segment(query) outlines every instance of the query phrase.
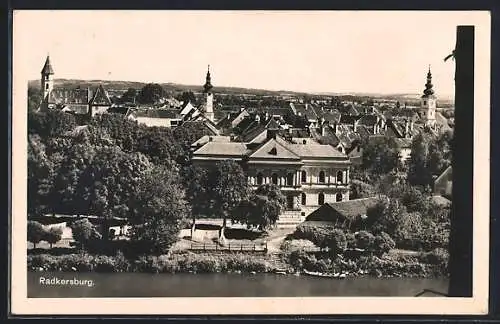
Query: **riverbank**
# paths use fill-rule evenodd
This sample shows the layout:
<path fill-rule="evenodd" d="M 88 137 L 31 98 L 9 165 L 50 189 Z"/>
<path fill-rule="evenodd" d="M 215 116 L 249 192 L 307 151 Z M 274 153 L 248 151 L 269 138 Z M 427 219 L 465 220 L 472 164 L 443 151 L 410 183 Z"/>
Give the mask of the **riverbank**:
<path fill-rule="evenodd" d="M 126 258 L 120 253 L 114 256 L 98 255 L 83 253 L 60 255 L 41 254 L 33 255 L 28 255 L 27 265 L 28 271 L 93 272 L 109 273 L 116 272 L 169 273 L 270 273 L 293 274 L 302 273 L 306 270 L 323 273 L 342 273 L 349 277 L 369 276 L 390 278 L 396 277 L 431 278 L 447 277 L 446 264 L 436 262 L 427 256 L 423 255 L 415 256 L 388 256 L 384 257 L 370 256 L 363 256 L 356 260 L 319 258 L 313 254 L 303 252 L 299 253 L 262 255 L 245 253 L 196 253 L 186 252 L 157 256 L 145 256 L 132 260 Z"/>

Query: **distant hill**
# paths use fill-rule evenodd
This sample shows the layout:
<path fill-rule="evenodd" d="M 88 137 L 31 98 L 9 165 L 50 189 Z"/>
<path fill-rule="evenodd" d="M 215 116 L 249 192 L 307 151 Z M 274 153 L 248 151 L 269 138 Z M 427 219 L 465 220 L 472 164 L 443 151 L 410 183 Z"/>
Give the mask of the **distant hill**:
<path fill-rule="evenodd" d="M 244 94 L 266 96 L 266 95 L 273 96 L 283 95 L 300 96 L 308 95 L 329 96 L 336 96 L 348 98 L 360 97 L 363 98 L 375 98 L 389 100 L 396 100 L 402 102 L 408 101 L 409 102 L 419 100 L 421 94 L 383 94 L 355 92 L 350 93 L 320 92 L 309 92 L 311 93 L 282 90 L 274 91 L 276 90 L 257 89 L 237 87 L 232 87 L 218 86 L 214 88 L 214 92 L 218 93 L 233 94 Z M 140 89 L 148 83 L 143 82 L 129 81 L 90 80 L 64 79 L 55 79 L 54 83 L 56 87 L 70 88 L 83 87 L 81 88 L 91 87 L 95 87 L 101 84 L 108 89 L 118 91 L 124 91 L 130 88 Z M 173 83 L 159 83 L 166 91 L 173 92 L 191 91 L 198 92 L 202 91 L 202 85 L 189 85 Z M 28 86 L 35 88 L 40 88 L 40 80 L 30 80 Z M 438 100 L 443 103 L 451 103 L 454 101 L 450 98 L 444 97 Z"/>
<path fill-rule="evenodd" d="M 90 87 L 95 87 L 101 84 L 106 88 L 118 91 L 124 91 L 130 88 L 140 89 L 148 83 L 143 82 L 127 81 L 92 80 L 62 79 L 55 79 L 53 84 L 57 87 L 68 88 L 75 88 L 79 86 L 83 88 Z M 270 95 L 306 95 L 306 93 L 296 92 L 283 90 L 277 91 L 262 89 L 253 89 L 249 88 L 216 86 L 213 91 L 216 92 L 230 94 Z M 180 92 L 185 91 L 202 92 L 202 85 L 189 85 L 173 83 L 158 83 L 167 91 Z M 40 80 L 32 80 L 28 82 L 29 87 L 40 88 Z"/>

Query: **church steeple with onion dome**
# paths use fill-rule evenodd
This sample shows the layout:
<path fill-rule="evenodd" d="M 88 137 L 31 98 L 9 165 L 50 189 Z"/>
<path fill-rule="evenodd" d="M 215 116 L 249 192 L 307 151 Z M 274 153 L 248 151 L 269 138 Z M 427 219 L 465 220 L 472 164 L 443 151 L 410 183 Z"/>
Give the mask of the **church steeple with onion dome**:
<path fill-rule="evenodd" d="M 205 99 L 205 103 L 204 116 L 208 119 L 213 122 L 214 121 L 213 100 L 212 86 L 211 82 L 210 65 L 208 65 L 208 71 L 207 69 L 206 79 L 205 83 L 203 87 L 203 92 Z"/>
<path fill-rule="evenodd" d="M 429 65 L 429 69 L 427 75 L 427 81 L 425 85 L 425 88 L 421 97 L 421 108 L 423 116 L 424 121 L 427 126 L 433 127 L 436 122 L 435 116 L 436 110 L 436 103 L 437 99 L 435 95 L 435 92 L 433 88 L 432 79 L 432 75 L 431 70 Z"/>

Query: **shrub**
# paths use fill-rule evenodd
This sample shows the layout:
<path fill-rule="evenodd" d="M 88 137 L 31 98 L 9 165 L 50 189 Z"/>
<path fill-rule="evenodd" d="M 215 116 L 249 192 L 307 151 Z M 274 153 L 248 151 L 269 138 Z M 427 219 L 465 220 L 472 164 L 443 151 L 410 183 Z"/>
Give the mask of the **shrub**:
<path fill-rule="evenodd" d="M 354 249 L 356 247 L 357 243 L 356 238 L 354 234 L 349 232 L 350 233 L 346 233 L 346 238 L 347 248 L 350 249 Z"/>
<path fill-rule="evenodd" d="M 386 253 L 395 248 L 395 243 L 392 239 L 387 233 L 383 232 L 382 231 L 379 235 L 375 236 L 373 246 L 374 252 L 379 256 L 381 256 Z"/>
<path fill-rule="evenodd" d="M 356 245 L 358 248 L 367 250 L 372 248 L 374 241 L 374 236 L 370 233 L 366 231 L 360 231 L 355 235 L 356 241 Z"/>
<path fill-rule="evenodd" d="M 325 236 L 323 245 L 329 248 L 331 253 L 333 254 L 337 254 L 342 253 L 344 252 L 347 246 L 347 241 L 346 236 L 343 231 L 338 229 L 334 229 L 334 230 L 330 232 Z"/>
<path fill-rule="evenodd" d="M 28 221 L 27 228 L 27 238 L 29 242 L 33 243 L 34 247 L 35 248 L 36 248 L 36 244 L 45 239 L 46 231 L 42 224 L 36 221 Z"/>

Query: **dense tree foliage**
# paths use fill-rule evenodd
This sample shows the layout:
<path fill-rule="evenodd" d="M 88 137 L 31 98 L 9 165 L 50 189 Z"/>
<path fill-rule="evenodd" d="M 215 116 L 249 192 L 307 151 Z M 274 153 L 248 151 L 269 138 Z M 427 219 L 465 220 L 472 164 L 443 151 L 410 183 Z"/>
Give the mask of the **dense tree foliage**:
<path fill-rule="evenodd" d="M 436 134 L 430 131 L 423 132 L 414 137 L 411 147 L 412 152 L 409 164 L 408 180 L 412 185 L 428 186 L 432 185 L 434 177 L 437 176 L 447 168 L 451 163 L 451 149 L 452 134 L 451 132 L 447 132 Z"/>
<path fill-rule="evenodd" d="M 154 104 L 160 102 L 158 101 L 166 95 L 165 91 L 161 85 L 154 83 L 150 83 L 142 87 L 139 93 L 137 98 L 140 103 L 145 104 Z"/>
<path fill-rule="evenodd" d="M 35 248 L 36 248 L 36 244 L 45 239 L 45 234 L 46 232 L 42 224 L 36 221 L 28 221 L 27 228 L 27 238 L 29 242 L 33 243 L 34 247 Z"/>
<path fill-rule="evenodd" d="M 375 139 L 367 140 L 362 144 L 363 148 L 362 163 L 363 168 L 376 175 L 386 174 L 390 172 L 398 169 L 401 165 L 399 147 L 394 138 L 387 136 L 386 136 Z"/>
<path fill-rule="evenodd" d="M 285 203 L 285 199 L 278 186 L 266 184 L 259 187 L 251 194 L 249 198 L 242 201 L 239 204 L 233 211 L 232 219 L 238 222 L 247 224 L 250 227 L 255 227 L 261 230 L 266 230 L 270 227 L 275 225 Z"/>
<path fill-rule="evenodd" d="M 120 102 L 123 103 L 135 103 L 136 99 L 138 94 L 136 89 L 132 88 L 128 88 L 126 92 L 124 92 L 120 98 Z"/>
<path fill-rule="evenodd" d="M 171 245 L 176 242 L 179 231 L 185 222 L 190 216 L 190 212 L 189 207 L 185 199 L 185 193 L 179 181 L 178 175 L 162 166 L 159 166 L 148 172 L 142 179 L 136 188 L 136 194 L 130 205 L 134 207 L 132 220 L 135 225 L 133 232 L 133 239 L 139 240 L 147 244 L 150 252 L 158 254 L 167 252 Z"/>

